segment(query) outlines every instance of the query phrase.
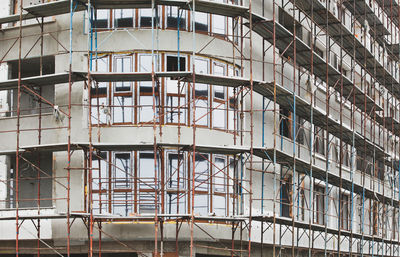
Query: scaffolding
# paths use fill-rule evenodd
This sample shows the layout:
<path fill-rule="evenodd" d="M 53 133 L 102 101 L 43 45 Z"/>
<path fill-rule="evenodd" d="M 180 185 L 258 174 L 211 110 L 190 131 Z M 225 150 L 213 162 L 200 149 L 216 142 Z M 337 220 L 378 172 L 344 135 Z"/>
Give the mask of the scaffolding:
<path fill-rule="evenodd" d="M 1 180 L 13 197 L 0 202 L 9 207 L 0 214 L 0 223 L 15 221 L 15 238 L 0 246 L 0 253 L 70 256 L 83 253 L 71 241 L 74 228 L 82 225 L 86 228 L 85 250 L 89 256 L 111 253 L 130 252 L 142 256 L 195 256 L 199 248 L 226 256 L 338 255 L 351 256 L 400 256 L 400 153 L 399 82 L 400 4 L 395 0 L 310 0 L 228 1 L 223 3 L 204 0 L 58 0 L 25 7 L 23 1 L 15 1 L 19 4 L 17 14 L 0 18 L 0 26 L 11 23 L 18 28 L 18 35 L 1 39 L 2 53 L 0 63 L 6 62 L 15 50 L 17 77 L 0 82 L 0 90 L 16 93 L 8 126 L 0 129 L 0 135 L 7 143 L 15 136 L 15 143 L 0 153 L 11 160 L 13 175 Z M 213 56 L 227 61 L 233 68 L 232 74 L 208 74 L 198 70 L 195 59 L 220 35 L 211 35 L 205 45 L 197 46 L 201 32 L 197 32 L 196 17 L 200 13 L 223 16 L 232 23 L 224 39 L 232 48 L 232 56 Z M 150 26 L 151 46 L 146 47 L 129 29 L 98 29 L 98 11 L 110 9 L 151 10 Z M 159 17 L 160 8 L 177 7 L 176 50 L 178 67 L 172 71 L 160 68 L 160 31 L 165 28 Z M 136 88 L 142 83 L 152 84 L 145 96 L 151 96 L 151 104 L 144 107 L 133 101 L 124 106 L 109 104 L 106 109 L 100 96 L 112 88 L 115 83 L 128 83 Z M 202 121 L 218 109 L 229 112 L 232 103 L 233 129 L 224 131 L 230 138 L 231 145 L 203 143 Z M 133 54 L 146 51 L 151 58 L 151 70 L 132 69 L 127 72 L 104 72 L 99 69 L 99 58 L 114 53 Z M 151 251 L 143 249 L 109 228 L 118 224 L 154 225 Z M 108 108 L 130 108 L 136 113 L 146 107 L 153 117 L 147 120 L 111 126 L 101 113 L 111 112 Z M 117 163 L 114 153 L 129 153 L 137 170 L 141 151 L 152 156 L 152 177 L 144 178 L 123 168 Z M 224 100 L 203 109 L 199 104 L 198 85 L 213 85 L 233 90 Z M 57 45 L 60 60 L 68 60 L 68 71 L 46 74 L 43 65 L 48 40 Z M 107 128 L 129 129 L 134 133 L 151 133 L 152 141 L 136 143 L 120 138 L 110 142 L 105 137 Z M 109 51 L 99 49 L 117 33 L 125 33 L 142 48 Z M 212 212 L 198 213 L 197 199 L 200 195 L 210 199 L 220 196 L 226 201 L 223 214 Z M 39 48 L 39 76 L 23 76 L 23 63 L 35 48 Z M 160 96 L 169 79 L 177 82 L 176 106 L 168 109 Z M 124 182 L 136 191 L 132 199 L 111 200 L 110 188 Z M 78 211 L 71 209 L 77 174 L 83 179 L 84 208 Z M 168 151 L 174 151 L 177 160 L 170 176 L 176 176 L 176 188 L 167 188 L 165 160 Z M 45 18 L 69 14 L 69 29 L 55 31 L 45 23 Z M 56 154 L 63 164 L 63 172 L 48 171 L 42 159 Z M 74 32 L 82 30 L 75 17 L 83 12 L 83 30 L 88 44 L 84 48 L 75 41 Z M 46 97 L 41 88 L 54 84 L 61 91 L 58 101 Z M 21 187 L 28 180 L 35 181 L 35 195 L 20 197 Z M 61 243 L 43 236 L 43 226 L 48 226 L 59 226 L 63 232 L 53 232 Z M 40 33 L 24 34 L 24 20 L 36 20 Z M 176 196 L 176 213 L 166 211 L 165 200 L 168 193 Z M 34 110 L 24 109 L 23 94 L 33 97 L 38 104 Z M 58 186 L 48 199 L 42 195 L 47 179 Z M 125 177 L 124 181 L 116 179 L 107 181 L 102 176 L 114 169 Z M 130 212 L 120 215 L 111 213 L 111 204 L 128 206 Z M 231 232 L 230 238 L 222 237 L 209 224 L 222 225 Z M 191 52 L 181 46 L 182 32 L 191 34 Z M 46 201 L 57 202 L 63 211 L 42 207 Z M 35 177 L 24 177 L 19 173 L 27 167 L 35 171 Z M 84 55 L 86 68 L 76 68 L 75 59 Z M 177 135 L 167 141 L 168 125 L 173 125 Z M 208 164 L 207 173 L 200 174 L 198 168 L 200 160 Z M 64 45 L 54 34 L 68 35 L 69 46 Z M 138 203 L 149 206 L 153 213 L 140 213 Z M 224 155 L 226 160 L 223 165 L 217 164 L 213 155 Z M 177 122 L 169 124 L 164 120 L 171 114 L 177 114 Z M 35 201 L 35 208 L 25 209 L 25 201 Z M 23 42 L 34 42 L 30 49 L 23 49 Z M 88 135 L 82 135 L 79 126 L 83 122 Z M 167 226 L 172 224 L 175 228 L 173 240 Z M 179 28 L 183 18 L 188 20 L 187 28 Z M 82 94 L 83 101 L 77 102 L 73 94 Z M 223 190 L 220 194 L 216 189 L 222 178 Z M 52 110 L 51 117 L 43 112 L 47 107 Z M 136 193 L 145 195 L 147 200 L 138 199 Z M 187 58 L 187 63 L 180 63 L 183 53 Z M 24 142 L 33 139 L 37 144 L 28 145 Z M 166 244 L 173 242 L 173 251 Z M 180 211 L 180 201 L 186 201 Z M 190 18 L 182 17 L 185 10 Z M 208 190 L 199 192 L 203 185 Z"/>

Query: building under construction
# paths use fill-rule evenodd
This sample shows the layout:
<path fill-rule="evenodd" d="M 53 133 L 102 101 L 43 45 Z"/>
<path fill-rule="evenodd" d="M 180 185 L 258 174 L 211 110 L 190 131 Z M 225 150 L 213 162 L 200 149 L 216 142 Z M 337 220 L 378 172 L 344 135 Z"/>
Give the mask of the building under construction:
<path fill-rule="evenodd" d="M 279 257 L 346 256 L 400 256 L 400 73 L 400 4 L 398 0 L 35 0 L 0 0 L 0 256 L 71 256 L 164 257 L 267 256 Z"/>

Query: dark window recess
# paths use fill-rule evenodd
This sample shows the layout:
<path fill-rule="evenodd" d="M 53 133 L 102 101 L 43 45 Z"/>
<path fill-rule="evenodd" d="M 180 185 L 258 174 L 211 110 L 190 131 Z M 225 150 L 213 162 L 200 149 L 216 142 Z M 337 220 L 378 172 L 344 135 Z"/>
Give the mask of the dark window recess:
<path fill-rule="evenodd" d="M 196 22 L 195 25 L 195 30 L 197 31 L 201 31 L 208 32 L 208 24 L 207 24 Z"/>
<path fill-rule="evenodd" d="M 179 10 L 177 10 L 179 17 L 178 16 L 175 11 L 175 14 L 173 8 L 177 8 L 175 7 L 170 6 L 168 11 L 167 12 L 167 27 L 174 28 L 178 28 L 178 22 L 179 24 L 179 28 L 181 29 L 185 29 L 186 27 L 186 17 L 184 17 L 183 12 Z"/>
<path fill-rule="evenodd" d="M 141 27 L 149 27 L 153 26 L 151 24 L 151 19 L 153 18 L 149 17 L 141 17 Z"/>
<path fill-rule="evenodd" d="M 96 28 L 107 28 L 108 26 L 108 20 L 106 19 L 98 19 L 92 22 L 95 23 L 92 25 Z"/>
<path fill-rule="evenodd" d="M 143 27 L 152 27 L 152 17 L 150 12 L 150 15 L 141 15 L 140 18 L 140 26 Z M 156 14 L 154 18 L 154 25 L 155 27 L 159 24 L 159 20 L 158 13 L 156 10 Z"/>
<path fill-rule="evenodd" d="M 314 52 L 322 58 L 324 57 L 323 51 L 315 46 L 314 47 Z"/>
<path fill-rule="evenodd" d="M 200 86 L 199 88 L 200 85 L 197 85 L 195 91 L 195 97 L 208 97 L 208 86 L 206 85 L 201 85 L 201 88 Z"/>
<path fill-rule="evenodd" d="M 107 10 L 97 10 L 95 14 L 95 17 L 92 22 L 93 22 L 93 27 L 96 28 L 108 28 L 109 12 L 111 11 Z"/>
<path fill-rule="evenodd" d="M 223 89 L 221 90 L 223 91 L 215 91 L 214 96 L 216 97 L 214 98 L 225 99 L 225 93 Z"/>
<path fill-rule="evenodd" d="M 178 67 L 179 67 L 179 71 L 185 71 L 186 69 L 186 58 L 182 57 L 179 57 L 179 64 L 178 61 L 178 57 L 174 56 L 167 56 L 167 71 L 178 71 Z"/>
<path fill-rule="evenodd" d="M 22 78 L 35 76 L 39 76 L 40 74 L 40 58 L 32 58 L 30 59 L 24 59 L 21 64 L 21 76 Z M 42 68 L 43 75 L 52 74 L 56 73 L 55 72 L 55 57 L 53 56 L 45 56 L 42 60 L 43 70 Z M 10 61 L 12 62 L 8 62 L 9 66 L 11 69 L 11 75 L 10 79 L 17 79 L 18 77 L 18 61 Z"/>
<path fill-rule="evenodd" d="M 96 88 L 91 88 L 91 95 L 92 97 L 98 95 L 106 95 L 107 93 L 107 87 L 100 87 Z"/>
<path fill-rule="evenodd" d="M 178 19 L 177 17 L 169 16 L 167 18 L 167 27 L 177 28 L 178 26 Z M 179 28 L 181 29 L 185 29 L 186 19 L 182 17 L 180 19 L 179 25 L 180 23 Z"/>
<path fill-rule="evenodd" d="M 24 208 L 33 208 L 39 206 L 39 198 L 41 207 L 49 207 L 53 206 L 52 195 L 53 181 L 46 176 L 53 176 L 52 169 L 52 162 L 53 158 L 52 153 L 41 153 L 40 156 L 36 153 L 23 155 L 26 160 L 20 159 L 19 162 L 19 175 L 18 173 L 19 183 L 18 191 L 19 197 L 19 207 Z M 10 168 L 7 174 L 9 178 L 14 180 L 10 181 L 10 186 L 8 190 L 8 199 L 9 208 L 16 208 L 16 201 L 15 197 L 16 193 L 16 174 L 15 172 L 16 160 L 15 156 L 11 160 Z M 40 195 L 38 200 L 39 191 L 37 190 L 40 182 Z M 37 178 L 39 170 L 44 172 L 39 174 L 41 178 Z"/>
<path fill-rule="evenodd" d="M 384 164 L 383 162 L 378 160 L 377 163 L 377 178 L 383 181 L 385 176 L 384 168 Z"/>
<path fill-rule="evenodd" d="M 301 143 L 299 144 L 304 144 L 306 136 L 304 127 L 305 125 L 305 120 L 297 116 L 296 117 L 296 142 Z"/>
<path fill-rule="evenodd" d="M 281 122 L 280 127 L 280 135 L 289 138 L 291 138 L 291 118 L 290 114 L 291 115 L 289 111 L 285 109 L 281 109 L 280 112 L 280 118 Z"/>
<path fill-rule="evenodd" d="M 204 13 L 196 13 L 195 26 L 195 30 L 197 31 L 201 31 L 208 32 L 209 30 L 209 20 L 208 22 L 209 17 L 208 14 Z"/>
<path fill-rule="evenodd" d="M 140 86 L 140 93 L 153 93 L 152 85 L 151 81 L 148 85 L 149 86 Z M 156 83 L 155 89 L 155 93 L 158 93 L 159 91 L 158 84 Z"/>
<path fill-rule="evenodd" d="M 124 28 L 127 27 L 133 27 L 133 18 L 131 17 L 126 17 L 128 18 L 123 18 L 115 19 L 115 27 L 119 28 L 124 27 Z"/>
<path fill-rule="evenodd" d="M 115 91 L 120 92 L 124 92 L 131 91 L 131 83 L 129 82 L 117 82 L 115 86 Z"/>
<path fill-rule="evenodd" d="M 55 74 L 55 56 L 45 56 L 41 59 L 37 58 L 24 59 L 21 64 L 21 77 L 23 78 L 36 76 L 40 76 L 40 68 L 42 63 L 42 75 Z M 42 110 L 41 108 L 42 113 L 48 113 L 53 112 L 53 108 L 48 104 L 40 99 L 40 98 L 29 93 L 23 90 L 21 93 L 20 105 L 21 109 L 21 115 L 25 115 L 38 114 L 40 109 L 40 101 Z M 54 102 L 54 85 L 48 84 L 50 85 L 44 85 L 40 87 L 33 88 L 39 92 L 41 89 L 41 96 L 46 99 L 50 102 Z M 18 97 L 17 90 L 11 90 L 10 94 L 8 94 L 8 102 L 13 103 L 11 107 L 10 113 L 7 113 L 8 116 L 15 116 L 17 113 L 17 99 Z M 7 63 L 10 70 L 9 79 L 18 79 L 18 61 L 12 61 Z"/>
<path fill-rule="evenodd" d="M 287 177 L 289 178 L 283 178 L 281 184 L 281 216 L 284 217 L 291 217 L 291 209 L 290 211 L 291 205 L 291 194 L 292 190 L 291 181 L 291 177 Z"/>
<path fill-rule="evenodd" d="M 116 9 L 114 15 L 115 15 L 114 22 L 116 28 L 120 28 L 133 27 L 133 10 L 125 9 Z"/>

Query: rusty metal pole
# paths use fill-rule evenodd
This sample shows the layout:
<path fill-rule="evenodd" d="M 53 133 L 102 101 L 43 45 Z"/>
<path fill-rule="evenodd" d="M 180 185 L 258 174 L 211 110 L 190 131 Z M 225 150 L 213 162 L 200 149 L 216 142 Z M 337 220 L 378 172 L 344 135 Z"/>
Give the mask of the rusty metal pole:
<path fill-rule="evenodd" d="M 22 19 L 23 5 L 23 1 L 20 1 L 19 9 L 20 13 L 19 18 L 20 18 L 19 23 L 19 40 L 18 63 L 18 73 L 17 106 L 17 120 L 16 151 L 15 186 L 15 196 L 16 218 L 16 256 L 19 257 L 19 232 L 20 228 L 19 221 L 19 158 L 20 150 L 19 152 L 20 142 L 20 118 L 21 84 L 21 70 L 22 62 L 21 58 L 22 54 Z"/>
<path fill-rule="evenodd" d="M 153 112 L 153 140 L 154 162 L 154 172 L 155 194 L 155 217 L 154 222 L 155 226 L 154 245 L 154 256 L 158 256 L 158 192 L 159 188 L 158 179 L 157 146 L 157 133 L 156 128 L 157 130 L 156 115 L 156 93 L 156 89 L 155 66 L 155 59 L 157 59 L 157 65 L 158 63 L 158 58 L 155 57 L 154 50 L 155 46 L 154 31 L 154 27 L 158 25 L 155 24 L 155 0 L 151 1 L 152 18 L 151 22 L 152 26 L 151 30 L 152 34 L 152 48 L 151 52 L 152 58 L 152 82 L 153 106 L 152 104 Z M 161 118 L 158 119 L 161 121 Z M 157 21 L 158 23 L 158 18 Z"/>
<path fill-rule="evenodd" d="M 251 257 L 251 239 L 252 233 L 251 235 L 252 225 L 252 196 L 253 192 L 252 188 L 253 178 L 253 154 L 254 148 L 253 150 L 254 137 L 253 132 L 254 134 L 254 126 L 253 93 L 253 56 L 252 33 L 253 28 L 252 11 L 252 0 L 249 0 L 249 28 L 250 26 L 249 35 L 250 59 L 249 67 L 250 71 L 250 153 L 249 176 L 249 209 L 248 240 L 248 256 Z"/>
<path fill-rule="evenodd" d="M 196 79 L 195 72 L 195 68 L 196 46 L 196 38 L 195 34 L 196 32 L 195 28 L 196 10 L 196 1 L 193 1 L 192 8 L 192 49 L 192 103 L 193 101 L 192 110 L 192 119 L 193 125 L 192 123 L 193 142 L 192 151 L 191 184 L 191 208 L 190 231 L 190 257 L 194 257 L 194 253 L 193 249 L 194 245 L 194 225 L 195 219 L 194 212 L 195 196 L 194 198 L 195 190 L 195 176 L 196 140 L 196 104 L 195 83 Z"/>

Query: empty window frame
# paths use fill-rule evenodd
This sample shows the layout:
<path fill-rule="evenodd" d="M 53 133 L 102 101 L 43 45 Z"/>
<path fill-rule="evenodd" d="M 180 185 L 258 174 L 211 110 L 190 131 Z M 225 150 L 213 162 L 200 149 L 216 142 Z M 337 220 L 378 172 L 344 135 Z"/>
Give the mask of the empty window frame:
<path fill-rule="evenodd" d="M 113 85 L 113 123 L 132 123 L 133 121 L 134 106 L 132 93 L 133 83 L 131 82 L 114 82 Z M 117 73 L 123 73 L 132 71 L 133 63 L 133 55 L 119 55 L 113 57 L 113 71 Z"/>
<path fill-rule="evenodd" d="M 187 182 L 186 159 L 184 153 L 171 152 L 167 152 L 166 169 L 165 187 L 166 191 L 165 198 L 165 213 L 171 214 L 186 213 L 187 209 Z"/>
<path fill-rule="evenodd" d="M 210 169 L 209 154 L 199 154 L 201 153 L 195 155 L 195 172 L 194 177 L 195 185 L 194 183 L 195 197 L 194 195 L 195 200 L 194 213 L 198 215 L 207 215 L 210 211 L 210 198 L 209 194 L 210 190 Z"/>
<path fill-rule="evenodd" d="M 139 19 L 139 26 L 143 28 L 148 27 L 152 28 L 152 10 L 153 9 L 149 8 L 138 9 Z M 159 13 L 159 9 L 155 7 L 154 12 L 154 27 L 156 27 L 158 25 L 159 17 L 158 18 Z"/>
<path fill-rule="evenodd" d="M 236 88 L 228 87 L 227 92 L 228 90 L 228 98 L 227 103 L 228 107 L 227 116 L 227 120 L 228 130 L 232 132 L 235 131 L 238 126 L 238 125 L 234 123 L 238 121 L 237 116 L 237 94 L 238 90 Z M 239 75 L 239 70 L 235 68 L 232 66 L 228 65 L 228 76 L 233 76 L 235 77 Z"/>
<path fill-rule="evenodd" d="M 350 167 L 351 157 L 351 146 L 347 144 L 343 143 L 342 144 L 342 148 L 340 148 L 340 142 L 341 141 L 337 140 L 337 144 L 336 149 L 337 147 L 337 152 L 341 154 L 341 159 L 339 159 L 338 158 L 337 163 L 340 163 L 341 160 L 341 164 L 346 167 Z M 340 156 L 337 157 L 340 158 Z"/>
<path fill-rule="evenodd" d="M 319 154 L 325 156 L 325 136 L 326 134 L 324 130 L 316 126 L 315 125 L 314 132 L 314 137 L 315 135 L 314 142 L 314 151 Z"/>
<path fill-rule="evenodd" d="M 121 153 L 117 152 L 118 153 L 114 153 L 114 160 L 113 179 L 114 177 L 113 186 L 114 190 L 119 189 L 127 189 L 132 187 L 132 168 L 131 153 L 129 152 L 125 152 Z"/>
<path fill-rule="evenodd" d="M 105 213 L 110 212 L 109 206 L 109 186 L 111 186 L 110 181 L 109 171 L 108 164 L 107 160 L 108 160 L 107 152 L 93 152 L 92 155 L 92 189 L 93 195 L 92 193 L 93 209 L 94 213 Z"/>
<path fill-rule="evenodd" d="M 132 153 L 128 152 L 122 153 L 114 153 L 113 161 L 112 184 L 111 186 L 112 190 L 112 213 L 123 216 L 127 216 L 133 212 L 133 189 L 134 179 L 132 165 Z"/>
<path fill-rule="evenodd" d="M 319 185 L 315 185 L 314 188 L 314 200 L 313 205 L 314 203 L 314 223 L 322 225 L 326 224 L 325 223 L 325 215 L 326 209 L 325 211 L 326 206 L 325 187 Z"/>
<path fill-rule="evenodd" d="M 243 199 L 243 198 L 238 196 L 240 195 L 242 191 L 241 184 L 239 176 L 239 163 L 237 159 L 233 158 L 228 158 L 229 161 L 228 166 L 229 169 L 227 179 L 227 187 L 229 199 L 229 203 L 227 207 L 227 212 L 228 216 L 234 215 L 236 214 L 238 215 L 243 213 L 243 206 L 242 202 L 239 201 Z"/>
<path fill-rule="evenodd" d="M 172 79 L 167 77 L 165 80 L 166 96 L 165 115 L 166 119 L 166 123 L 171 124 L 186 124 L 186 112 L 187 108 L 186 97 L 186 83 L 182 82 L 178 82 L 178 80 Z M 166 59 L 166 63 L 167 71 L 186 71 L 187 67 L 186 60 L 187 60 L 186 56 L 182 57 L 181 56 L 167 55 L 165 59 Z"/>
<path fill-rule="evenodd" d="M 226 16 L 218 15 L 213 14 L 212 17 L 211 24 L 212 22 L 212 32 L 213 34 L 222 35 L 226 35 L 227 29 L 227 22 L 228 18 Z M 226 3 L 226 0 L 217 0 L 214 2 L 225 3 Z"/>
<path fill-rule="evenodd" d="M 157 123 L 160 120 L 166 124 L 186 124 L 189 118 L 187 110 L 190 96 L 187 95 L 188 87 L 183 81 L 178 89 L 178 81 L 170 78 L 165 78 L 155 83 L 156 116 L 153 112 L 153 90 L 151 81 L 129 82 L 104 82 L 93 84 L 91 92 L 92 114 L 92 124 L 124 124 L 152 122 L 155 115 Z M 201 126 L 208 127 L 211 119 L 210 104 L 213 103 L 215 111 L 212 127 L 234 131 L 235 115 L 237 115 L 237 104 L 236 89 L 229 87 L 229 88 L 216 85 L 211 89 L 211 85 L 196 83 L 195 99 L 196 107 L 196 124 Z M 93 60 L 91 65 L 93 70 L 99 72 L 111 72 L 120 73 L 137 71 L 147 73 L 151 73 L 152 59 L 151 54 L 142 53 L 131 55 L 105 55 Z M 181 55 L 179 59 L 177 55 L 171 54 L 164 54 L 164 61 L 163 70 L 171 72 L 180 71 L 185 71 L 189 69 L 187 55 Z M 222 75 L 237 76 L 239 71 L 231 66 L 219 61 L 213 61 L 213 74 Z M 211 59 L 198 57 L 196 71 L 203 74 L 209 74 Z M 164 91 L 164 105 L 163 109 L 164 115 L 159 115 L 160 103 L 159 97 L 162 84 Z M 159 61 L 158 54 L 155 59 L 155 70 L 159 70 Z M 213 96 L 210 102 L 211 92 Z"/>
<path fill-rule="evenodd" d="M 385 175 L 385 166 L 383 161 L 381 160 L 376 160 L 376 167 L 375 176 L 382 181 L 384 181 Z"/>
<path fill-rule="evenodd" d="M 93 22 L 94 22 L 93 27 L 98 29 L 102 29 L 109 28 L 110 26 L 109 22 L 110 16 L 110 10 L 96 10 L 95 18 Z"/>
<path fill-rule="evenodd" d="M 16 173 L 16 160 L 15 156 L 10 156 L 7 161 L 8 165 L 2 165 L 2 182 L 5 186 L 2 190 L 2 197 L 6 197 L 6 189 L 8 192 L 7 199 L 3 198 L 1 200 L 0 206 L 3 208 L 15 208 L 18 206 L 22 208 L 37 209 L 40 201 L 40 208 L 48 207 L 49 208 L 53 207 L 56 199 L 53 199 L 53 154 L 50 152 L 41 152 L 40 157 L 37 152 L 35 153 L 28 153 L 24 154 L 24 157 L 19 159 L 19 171 Z M 18 202 L 17 204 L 16 197 L 17 189 L 18 191 Z M 18 173 L 18 183 L 19 187 L 16 186 L 17 180 L 16 180 Z"/>
<path fill-rule="evenodd" d="M 130 28 L 134 26 L 134 10 L 132 9 L 115 9 L 114 12 L 114 27 L 117 28 Z"/>
<path fill-rule="evenodd" d="M 139 152 L 139 159 L 138 182 L 138 192 L 137 190 L 138 198 L 138 207 L 139 213 L 154 213 L 155 211 L 156 196 L 155 192 L 156 188 L 156 183 L 159 184 L 160 180 L 160 176 L 158 168 L 159 166 L 159 157 L 157 154 L 157 164 L 155 167 L 154 158 L 154 152 Z M 155 179 L 157 173 L 157 183 Z M 160 204 L 159 199 L 158 200 L 158 204 Z M 157 197 L 159 198 L 159 195 Z"/>
<path fill-rule="evenodd" d="M 209 32 L 209 14 L 205 13 L 197 12 L 195 14 L 195 31 L 198 32 Z"/>
<path fill-rule="evenodd" d="M 97 20 L 94 21 L 94 27 L 98 29 L 119 28 L 132 28 L 136 27 L 147 28 L 151 28 L 152 24 L 152 8 L 142 8 L 140 9 L 116 9 L 111 11 L 109 10 L 97 10 L 96 15 Z M 218 15 L 196 12 L 195 17 L 195 28 L 196 32 L 203 32 L 226 37 L 238 44 L 239 42 L 239 27 L 237 19 L 230 18 L 222 15 Z M 180 9 L 174 6 L 165 6 L 165 12 L 162 12 L 162 8 L 156 8 L 154 16 L 154 26 L 160 26 L 160 18 L 164 19 L 165 24 L 165 28 L 177 29 L 179 24 L 179 30 L 186 30 L 193 25 L 188 23 L 188 11 Z M 226 0 L 219 0 L 217 2 L 226 3 Z M 233 34 L 235 34 L 235 38 L 233 38 Z"/>
<path fill-rule="evenodd" d="M 210 86 L 207 84 L 195 83 L 195 100 L 194 100 L 196 107 L 195 116 L 196 124 L 202 126 L 208 126 L 209 122 L 209 90 Z M 209 60 L 204 58 L 195 58 L 195 72 L 202 74 L 209 74 Z"/>
<path fill-rule="evenodd" d="M 340 206 L 340 214 L 341 212 L 340 219 L 340 228 L 345 230 L 349 230 L 350 222 L 350 199 L 349 195 L 345 193 L 341 193 Z"/>
<path fill-rule="evenodd" d="M 111 111 L 108 102 L 108 89 L 109 83 L 105 82 L 93 82 L 96 84 L 92 84 L 91 91 L 91 120 L 92 124 L 106 124 L 110 121 Z M 99 72 L 110 72 L 109 64 L 110 56 L 106 55 L 92 60 L 92 70 Z"/>
<path fill-rule="evenodd" d="M 125 73 L 132 72 L 133 70 L 134 62 L 133 58 L 134 59 L 132 55 L 116 55 L 118 56 L 114 56 L 113 65 L 113 72 L 118 73 Z M 132 82 L 127 82 L 121 81 L 123 82 L 115 82 L 114 85 L 114 91 L 117 92 L 131 92 L 132 90 Z"/>
<path fill-rule="evenodd" d="M 192 186 L 187 167 L 188 161 L 186 153 L 173 151 L 166 151 L 161 155 L 157 155 L 156 160 L 157 165 L 154 165 L 154 152 L 109 152 L 93 153 L 92 165 L 93 169 L 93 179 L 92 183 L 93 193 L 93 205 L 96 213 L 110 213 L 128 217 L 132 212 L 145 213 L 155 213 L 155 191 L 157 187 L 162 190 L 158 195 L 158 205 L 162 213 L 174 214 L 179 213 L 188 213 L 191 200 L 188 191 Z M 195 193 L 195 214 L 207 215 L 210 211 L 221 217 L 235 213 L 243 214 L 243 205 L 238 201 L 241 190 L 241 185 L 236 161 L 231 157 L 223 155 L 214 155 L 198 153 L 195 157 L 194 189 Z M 214 162 L 209 162 L 210 157 Z M 138 158 L 135 166 L 135 158 Z M 155 181 L 156 174 L 158 179 Z"/>
<path fill-rule="evenodd" d="M 224 129 L 226 128 L 227 119 L 226 104 L 227 94 L 227 90 L 225 86 L 214 85 L 212 86 L 213 92 L 213 108 L 212 112 L 213 128 Z M 219 62 L 213 62 L 213 74 L 216 75 L 221 76 L 225 76 L 226 74 L 226 64 Z"/>
<path fill-rule="evenodd" d="M 42 65 L 39 57 L 33 58 L 24 58 L 21 62 L 21 67 L 18 66 L 18 61 L 11 61 L 7 62 L 9 74 L 8 72 L 9 79 L 17 79 L 19 75 L 19 71 L 21 71 L 21 78 L 31 77 L 50 74 L 55 74 L 55 56 L 44 56 L 42 59 Z M 41 113 L 50 113 L 54 112 L 54 108 L 45 101 L 23 89 L 20 96 L 20 115 L 33 115 Z M 49 102 L 54 102 L 55 94 L 55 84 L 47 84 L 40 87 L 33 86 L 33 90 L 37 92 L 41 91 L 40 95 Z M 18 94 L 17 89 L 10 89 L 9 93 L 7 94 L 10 112 L 6 115 L 16 116 L 17 112 Z"/>
<path fill-rule="evenodd" d="M 213 179 L 212 200 L 213 198 L 212 205 L 213 212 L 218 216 L 226 216 L 228 208 L 227 207 L 229 202 L 228 179 L 228 168 L 226 158 L 225 156 L 214 155 L 213 174 Z"/>
<path fill-rule="evenodd" d="M 154 114 L 153 105 L 153 86 L 152 81 L 142 81 L 138 83 L 139 85 L 139 121 L 143 123 L 148 122 L 152 122 L 154 119 L 159 120 L 158 114 L 159 106 L 159 84 L 156 82 L 154 86 L 155 93 L 156 107 L 156 111 Z M 151 54 L 138 54 L 138 72 L 152 72 L 152 58 L 153 58 Z M 156 72 L 157 70 L 158 58 L 156 55 L 155 60 L 154 68 Z"/>

